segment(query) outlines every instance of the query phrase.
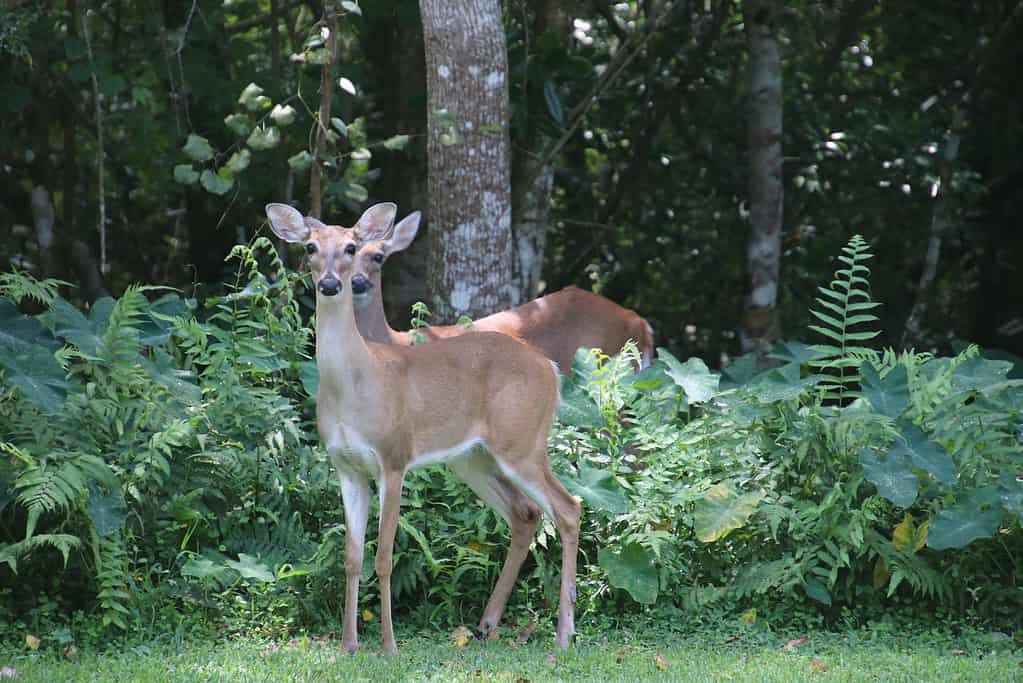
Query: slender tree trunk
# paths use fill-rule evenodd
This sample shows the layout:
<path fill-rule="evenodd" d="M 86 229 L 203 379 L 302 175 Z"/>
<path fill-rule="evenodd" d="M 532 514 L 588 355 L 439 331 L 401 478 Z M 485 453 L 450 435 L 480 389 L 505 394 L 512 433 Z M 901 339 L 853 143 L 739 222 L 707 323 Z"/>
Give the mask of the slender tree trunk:
<path fill-rule="evenodd" d="M 511 183 L 512 197 L 513 276 L 520 300 L 531 300 L 541 293 L 546 238 L 554 176 L 553 163 L 543 158 L 543 150 L 553 142 L 543 132 L 537 121 L 541 107 L 533 106 L 525 139 L 518 141 L 512 157 Z M 563 43 L 568 39 L 569 16 L 559 0 L 533 0 L 528 4 L 533 13 L 532 26 L 527 28 L 527 35 L 530 41 L 539 41 L 548 30 L 554 32 Z M 538 91 L 534 84 L 526 84 L 527 90 Z"/>
<path fill-rule="evenodd" d="M 374 150 L 374 162 L 378 164 L 383 174 L 373 190 L 379 195 L 372 201 L 395 201 L 399 207 L 399 218 L 415 210 L 425 211 L 428 207 L 426 117 L 426 77 L 422 27 L 417 0 L 399 0 L 389 3 L 363 4 L 364 27 L 370 31 L 364 45 L 368 64 L 373 68 L 373 79 L 380 84 L 383 119 L 379 134 L 381 138 L 402 133 L 410 136 L 408 144 L 400 151 Z M 384 305 L 387 317 L 398 329 L 408 329 L 411 305 L 424 298 L 428 257 L 429 227 L 424 220 L 420 225 L 418 236 L 409 248 L 388 259 L 385 265 L 384 280 L 386 284 Z"/>
<path fill-rule="evenodd" d="M 499 0 L 419 0 L 424 29 L 428 98 L 428 168 L 430 244 L 427 284 L 436 322 L 449 322 L 464 314 L 475 317 L 517 304 L 519 295 L 512 281 L 509 110 L 505 37 Z"/>
<path fill-rule="evenodd" d="M 322 68 L 318 122 L 316 141 L 316 158 L 311 166 L 310 177 L 310 203 L 307 215 L 316 218 L 321 218 L 322 210 L 322 158 L 326 152 L 326 133 L 330 126 L 331 102 L 334 84 L 334 68 L 337 58 L 337 27 L 336 10 L 330 1 L 324 4 L 324 24 L 329 30 L 326 47 L 328 54 L 328 60 Z"/>
<path fill-rule="evenodd" d="M 744 17 L 749 47 L 751 75 L 749 125 L 750 155 L 750 234 L 747 253 L 751 290 L 745 300 L 740 332 L 742 350 L 763 356 L 778 336 L 777 299 L 779 282 L 783 212 L 782 97 L 782 65 L 775 23 L 777 7 L 771 0 L 745 0 Z"/>

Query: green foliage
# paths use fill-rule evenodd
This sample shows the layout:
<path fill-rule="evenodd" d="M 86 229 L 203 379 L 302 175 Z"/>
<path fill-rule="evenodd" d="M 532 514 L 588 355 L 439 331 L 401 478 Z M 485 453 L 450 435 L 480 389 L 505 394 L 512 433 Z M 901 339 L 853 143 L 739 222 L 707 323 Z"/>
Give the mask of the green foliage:
<path fill-rule="evenodd" d="M 854 235 L 837 258 L 847 266 L 836 271 L 829 287 L 817 287 L 822 296 L 815 299 L 820 308 L 811 309 L 811 314 L 823 324 L 809 325 L 811 329 L 827 338 L 829 343 L 816 345 L 810 348 L 822 354 L 822 358 L 809 360 L 810 366 L 824 371 L 825 377 L 819 388 L 828 398 L 844 402 L 858 396 L 856 388 L 861 378 L 856 370 L 864 358 L 873 357 L 875 352 L 859 344 L 879 336 L 880 330 L 865 330 L 858 326 L 878 322 L 878 317 L 869 312 L 881 304 L 872 301 L 869 291 L 869 268 L 863 263 L 872 257 L 868 244 L 860 235 Z"/>

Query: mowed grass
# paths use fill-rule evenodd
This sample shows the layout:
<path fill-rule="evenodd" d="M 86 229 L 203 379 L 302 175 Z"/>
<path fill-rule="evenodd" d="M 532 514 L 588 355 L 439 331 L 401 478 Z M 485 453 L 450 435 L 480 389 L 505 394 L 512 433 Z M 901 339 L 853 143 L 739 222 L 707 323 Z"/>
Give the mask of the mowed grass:
<path fill-rule="evenodd" d="M 487 642 L 472 641 L 460 648 L 444 633 L 399 636 L 400 654 L 395 658 L 382 657 L 376 640 L 367 637 L 359 654 L 340 656 L 337 640 L 299 638 L 284 643 L 251 638 L 138 644 L 101 653 L 78 652 L 71 660 L 57 652 L 0 652 L 0 670 L 10 666 L 16 673 L 12 681 L 130 681 L 143 683 L 163 681 L 497 681 L 512 683 L 531 681 L 1023 681 L 1023 654 L 1004 641 L 993 647 L 975 643 L 970 651 L 959 649 L 941 637 L 930 643 L 925 635 L 906 638 L 855 631 L 849 633 L 810 635 L 804 643 L 785 648 L 788 638 L 763 634 L 732 637 L 665 634 L 658 639 L 640 642 L 624 631 L 584 639 L 568 652 L 557 651 L 546 637 L 521 645 L 509 637 Z"/>

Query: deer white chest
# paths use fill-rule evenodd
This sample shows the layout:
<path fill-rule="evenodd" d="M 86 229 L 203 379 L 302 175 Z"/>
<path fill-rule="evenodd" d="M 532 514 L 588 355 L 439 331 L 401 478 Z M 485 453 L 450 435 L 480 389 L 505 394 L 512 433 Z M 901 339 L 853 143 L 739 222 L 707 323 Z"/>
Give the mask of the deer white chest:
<path fill-rule="evenodd" d="M 379 456 L 366 438 L 356 430 L 349 425 L 340 424 L 323 437 L 328 453 L 334 461 L 336 466 L 341 470 L 358 472 L 373 480 L 378 480 L 382 470 Z"/>

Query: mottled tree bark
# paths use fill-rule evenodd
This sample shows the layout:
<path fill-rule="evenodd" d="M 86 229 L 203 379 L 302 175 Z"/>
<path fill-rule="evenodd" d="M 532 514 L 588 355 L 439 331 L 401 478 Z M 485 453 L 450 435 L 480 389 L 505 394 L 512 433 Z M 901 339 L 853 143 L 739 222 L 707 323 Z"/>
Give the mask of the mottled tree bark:
<path fill-rule="evenodd" d="M 772 0 L 745 0 L 744 17 L 749 48 L 750 74 L 749 135 L 750 151 L 750 179 L 749 183 L 750 231 L 747 252 L 751 289 L 745 300 L 740 327 L 740 339 L 744 353 L 755 352 L 762 357 L 778 336 L 777 301 L 780 265 L 783 212 L 782 97 L 782 65 L 775 23 L 777 7 Z"/>
<path fill-rule="evenodd" d="M 505 36 L 499 0 L 419 0 L 424 30 L 428 100 L 428 168 L 430 247 L 427 280 L 429 299 L 436 323 L 453 322 L 460 314 L 475 317 L 518 304 L 518 294 L 512 279 L 509 113 Z"/>

